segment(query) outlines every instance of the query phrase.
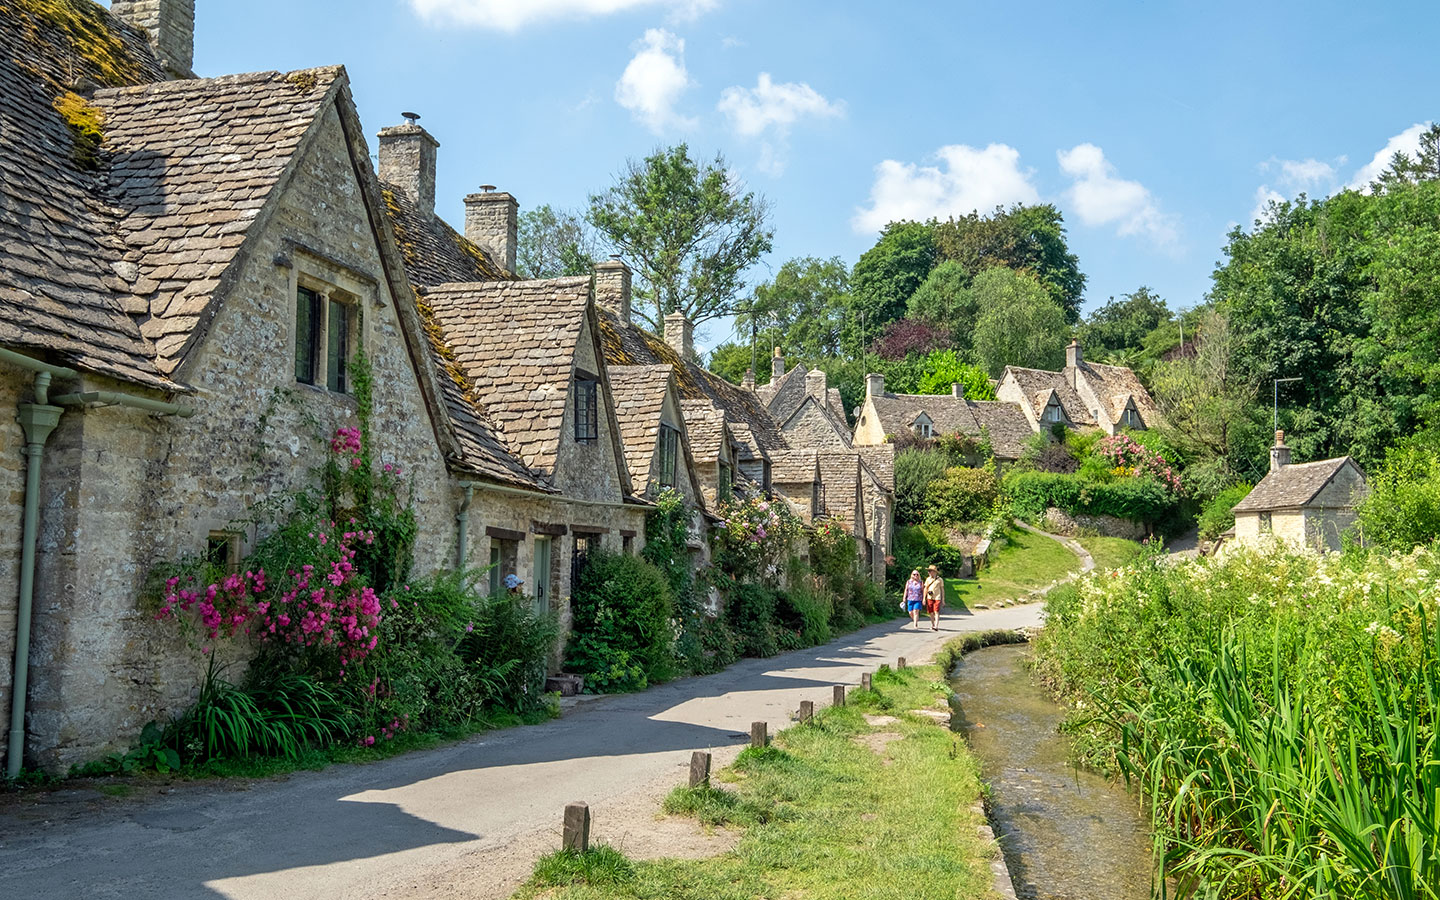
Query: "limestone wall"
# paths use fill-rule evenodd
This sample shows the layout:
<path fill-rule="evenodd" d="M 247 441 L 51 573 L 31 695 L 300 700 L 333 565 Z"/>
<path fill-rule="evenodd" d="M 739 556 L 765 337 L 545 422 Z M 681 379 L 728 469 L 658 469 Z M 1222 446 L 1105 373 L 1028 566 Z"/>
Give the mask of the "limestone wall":
<path fill-rule="evenodd" d="M 791 446 L 813 449 L 847 449 L 846 439 L 837 432 L 833 424 L 815 404 L 807 403 L 784 425 L 784 433 Z"/>
<path fill-rule="evenodd" d="M 1143 524 L 1112 516 L 1071 514 L 1059 508 L 1051 507 L 1046 509 L 1042 525 L 1044 530 L 1057 534 L 1068 536 L 1087 534 L 1141 541 L 1148 536 L 1148 528 Z"/>
<path fill-rule="evenodd" d="M 23 432 L 16 421 L 15 410 L 17 403 L 30 399 L 33 374 L 0 362 L 0 759 L 8 752 L 8 725 L 11 701 L 12 663 L 15 646 L 15 630 L 26 458 L 23 454 Z"/>
<path fill-rule="evenodd" d="M 616 455 L 617 437 L 612 418 L 603 412 L 612 406 L 613 398 L 607 394 L 600 399 L 602 413 L 598 418 L 598 437 L 596 441 L 582 444 L 575 441 L 574 410 L 573 398 L 566 404 L 563 422 L 555 424 L 560 428 L 560 440 L 553 483 L 565 496 L 594 501 L 619 502 L 622 496 L 619 471 L 622 464 Z M 601 371 L 603 363 L 597 352 L 595 332 L 588 321 L 582 327 L 575 356 L 575 368 L 593 375 Z M 602 389 L 608 382 L 602 381 Z"/>

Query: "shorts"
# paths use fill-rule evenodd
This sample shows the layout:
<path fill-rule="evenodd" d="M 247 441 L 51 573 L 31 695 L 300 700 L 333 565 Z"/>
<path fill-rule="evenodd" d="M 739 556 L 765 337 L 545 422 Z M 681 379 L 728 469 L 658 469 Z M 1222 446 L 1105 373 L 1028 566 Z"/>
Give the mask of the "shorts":
<path fill-rule="evenodd" d="M 938 612 L 942 605 L 941 601 L 935 600 L 925 600 L 923 608 L 927 614 L 933 614 Z"/>
<path fill-rule="evenodd" d="M 915 600 L 913 601 L 907 601 L 906 606 L 906 612 L 919 612 L 922 608 L 922 601 Z"/>

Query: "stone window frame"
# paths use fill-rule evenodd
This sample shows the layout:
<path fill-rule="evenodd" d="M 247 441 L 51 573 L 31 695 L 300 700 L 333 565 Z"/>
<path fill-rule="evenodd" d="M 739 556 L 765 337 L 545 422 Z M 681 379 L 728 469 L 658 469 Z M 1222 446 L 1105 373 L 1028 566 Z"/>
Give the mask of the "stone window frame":
<path fill-rule="evenodd" d="M 1257 520 L 1258 533 L 1263 535 L 1266 534 L 1273 534 L 1273 520 L 1272 513 L 1268 511 L 1263 511 L 1258 513 Z"/>
<path fill-rule="evenodd" d="M 211 531 L 207 534 L 205 555 L 207 563 L 222 568 L 228 575 L 239 572 L 242 555 L 243 534 L 236 531 L 221 529 Z M 223 561 L 219 558 L 223 553 Z"/>
<path fill-rule="evenodd" d="M 577 444 L 593 444 L 599 441 L 599 377 L 577 369 L 574 378 L 574 399 L 572 405 L 574 421 L 574 437 Z"/>
<path fill-rule="evenodd" d="M 349 396 L 354 389 L 350 366 L 356 357 L 368 344 L 366 337 L 368 321 L 365 310 L 367 300 L 377 306 L 381 304 L 378 280 L 364 272 L 326 255 L 287 241 L 285 260 L 290 265 L 292 273 L 289 286 L 290 308 L 290 344 L 292 361 L 298 369 L 299 325 L 299 307 L 302 289 L 318 296 L 322 321 L 311 328 L 312 334 L 322 335 L 325 339 L 312 344 L 311 377 L 308 381 L 291 368 L 295 383 L 337 396 Z M 328 362 L 332 304 L 337 304 L 346 309 L 345 339 L 341 349 L 346 365 L 342 378 L 332 380 Z"/>
<path fill-rule="evenodd" d="M 657 440 L 657 482 L 663 487 L 676 487 L 678 483 L 680 447 L 680 431 L 667 423 L 661 423 Z"/>

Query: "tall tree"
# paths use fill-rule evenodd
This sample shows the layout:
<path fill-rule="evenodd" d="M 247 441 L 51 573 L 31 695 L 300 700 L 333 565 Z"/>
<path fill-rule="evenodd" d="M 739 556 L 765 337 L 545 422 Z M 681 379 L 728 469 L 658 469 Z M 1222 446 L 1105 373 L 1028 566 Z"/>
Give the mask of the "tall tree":
<path fill-rule="evenodd" d="M 1397 152 L 1392 158 L 1390 166 L 1379 176 L 1371 187 L 1382 190 L 1399 186 L 1440 179 L 1440 123 L 1434 123 L 1420 135 L 1417 151 L 1414 157 L 1403 151 Z"/>
<path fill-rule="evenodd" d="M 1172 321 L 1172 315 L 1164 300 L 1144 285 L 1133 292 L 1117 298 L 1112 297 L 1107 303 L 1090 314 L 1078 330 L 1078 337 L 1085 346 L 1087 353 L 1098 360 L 1107 354 L 1138 351 L 1144 346 L 1146 338 L 1161 325 Z"/>
<path fill-rule="evenodd" d="M 1196 353 L 1157 364 L 1153 379 L 1154 398 L 1165 417 L 1162 434 L 1194 465 L 1217 460 L 1225 472 L 1254 478 L 1263 473 L 1254 472 L 1257 430 L 1254 424 L 1259 383 L 1254 376 L 1236 369 L 1237 338 L 1223 309 L 1210 308 L 1201 316 Z"/>
<path fill-rule="evenodd" d="M 911 296 L 928 276 L 937 258 L 931 224 L 911 222 L 896 222 L 887 225 L 876 244 L 860 256 L 851 274 L 851 301 L 842 339 L 847 348 L 854 350 L 862 347 L 889 323 L 902 317 Z"/>
<path fill-rule="evenodd" d="M 631 309 L 658 331 L 666 315 L 679 311 L 697 323 L 733 313 L 737 297 L 743 287 L 743 274 L 772 248 L 773 232 L 769 226 L 769 202 L 744 189 L 729 170 L 721 154 L 705 164 L 692 160 L 685 144 L 657 151 L 640 162 L 630 161 L 609 190 L 591 196 L 587 219 L 635 265 L 639 281 L 635 296 L 644 302 Z"/>
<path fill-rule="evenodd" d="M 1032 274 L 996 267 L 981 273 L 971 285 L 979 312 L 974 333 L 974 348 L 977 361 L 993 376 L 998 377 L 1006 365 L 1058 370 L 1064 363 L 1064 350 L 1069 331 L 1064 312 Z"/>
<path fill-rule="evenodd" d="M 518 221 L 516 259 L 517 274 L 524 278 L 537 279 L 589 274 L 601 253 L 598 241 L 582 217 L 574 213 L 545 204 L 521 214 Z"/>
<path fill-rule="evenodd" d="M 1067 323 L 1078 321 L 1080 303 L 1086 278 L 1079 270 L 1077 256 L 1070 252 L 1066 240 L 1062 214 L 1051 204 L 1029 205 L 1018 204 L 1006 209 L 998 206 L 990 215 L 983 217 L 976 212 L 933 225 L 934 244 L 941 259 L 958 261 L 973 277 L 986 269 L 998 266 L 1032 273 L 1054 301 L 1064 309 Z"/>
<path fill-rule="evenodd" d="M 978 311 L 970 285 L 973 275 L 957 260 L 944 260 L 937 265 L 910 297 L 907 306 L 907 318 L 922 321 L 944 329 L 955 349 L 968 352 L 972 346 L 972 336 Z"/>
<path fill-rule="evenodd" d="M 769 347 L 779 346 L 787 357 L 811 360 L 838 355 L 841 351 L 841 332 L 847 307 L 850 273 L 844 262 L 838 257 L 822 260 L 811 256 L 786 261 L 770 280 L 757 286 L 751 299 L 738 305 L 735 331 L 743 340 L 754 336 L 763 355 L 769 357 Z"/>

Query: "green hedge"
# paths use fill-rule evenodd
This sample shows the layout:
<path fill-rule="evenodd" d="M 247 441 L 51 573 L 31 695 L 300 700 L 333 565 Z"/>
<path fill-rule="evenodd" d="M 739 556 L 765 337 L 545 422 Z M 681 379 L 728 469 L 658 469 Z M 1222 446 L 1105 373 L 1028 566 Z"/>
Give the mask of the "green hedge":
<path fill-rule="evenodd" d="M 1174 515 L 1177 505 L 1175 498 L 1164 486 L 1149 477 L 1124 478 L 1108 483 L 1094 482 L 1075 475 L 1028 471 L 1012 471 L 1005 476 L 1003 486 L 1014 514 L 1032 521 L 1041 518 L 1047 507 L 1056 507 L 1070 514 L 1105 515 L 1140 522 L 1162 522 Z"/>

